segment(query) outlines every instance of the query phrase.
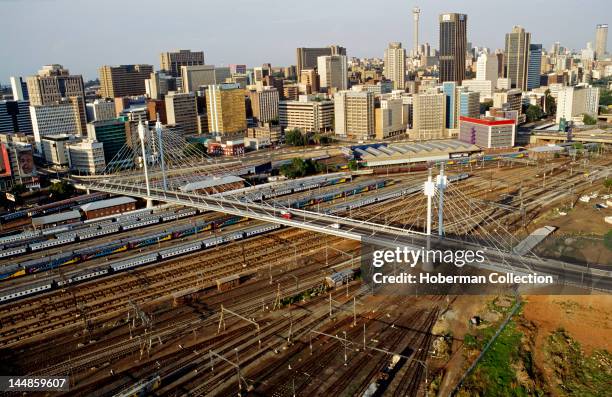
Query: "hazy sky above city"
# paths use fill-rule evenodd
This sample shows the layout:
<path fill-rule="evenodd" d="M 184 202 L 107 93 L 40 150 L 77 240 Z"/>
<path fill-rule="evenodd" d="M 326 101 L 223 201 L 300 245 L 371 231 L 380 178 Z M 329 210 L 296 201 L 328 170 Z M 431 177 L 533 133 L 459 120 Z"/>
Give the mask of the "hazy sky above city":
<path fill-rule="evenodd" d="M 96 78 L 99 65 L 147 63 L 159 69 L 159 52 L 180 48 L 204 51 L 206 64 L 225 65 L 236 63 L 254 66 L 269 62 L 274 66 L 295 64 L 295 47 L 304 46 L 312 47 L 339 44 L 346 47 L 349 56 L 366 57 L 381 57 L 389 41 L 401 41 L 405 48 L 411 49 L 413 23 L 411 10 L 416 5 L 421 7 L 420 42 L 428 42 L 436 49 L 438 45 L 438 14 L 445 12 L 459 12 L 468 14 L 468 40 L 476 46 L 503 48 L 505 34 L 515 25 L 523 25 L 532 35 L 532 43 L 542 43 L 547 50 L 555 40 L 570 48 L 584 48 L 587 41 L 594 42 L 595 24 L 612 22 L 608 20 L 612 13 L 612 0 L 571 1 L 521 0 L 504 1 L 490 0 L 451 1 L 433 0 L 421 1 L 389 0 L 223 0 L 103 0 L 0 0 L 0 14 L 2 18 L 2 33 L 0 37 L 0 82 L 6 83 L 11 75 L 31 75 L 44 64 L 59 63 L 87 79 Z"/>

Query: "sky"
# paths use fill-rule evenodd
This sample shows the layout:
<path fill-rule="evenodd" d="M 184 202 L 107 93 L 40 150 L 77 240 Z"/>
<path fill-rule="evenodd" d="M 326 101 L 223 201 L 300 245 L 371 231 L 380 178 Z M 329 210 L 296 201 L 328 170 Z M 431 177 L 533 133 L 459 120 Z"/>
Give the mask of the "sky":
<path fill-rule="evenodd" d="M 148 63 L 159 69 L 159 52 L 181 48 L 204 51 L 206 63 L 215 65 L 246 64 L 251 67 L 267 63 L 277 66 L 295 64 L 295 47 L 314 47 L 338 44 L 346 47 L 348 56 L 365 57 L 381 57 L 389 41 L 401 41 L 406 49 L 411 49 L 413 25 L 411 9 L 417 5 L 421 8 L 420 27 L 420 43 L 429 42 L 433 48 L 438 48 L 438 14 L 448 12 L 459 12 L 468 14 L 468 41 L 477 46 L 503 48 L 505 34 L 515 25 L 524 26 L 532 35 L 532 43 L 542 43 L 547 50 L 553 42 L 560 41 L 562 46 L 575 49 L 583 48 L 588 41 L 594 42 L 596 23 L 611 23 L 612 1 L 608 0 L 445 0 L 410 1 L 391 0 L 102 0 L 0 0 L 0 82 L 7 83 L 12 75 L 28 76 L 37 72 L 43 64 L 60 63 L 74 74 L 82 74 L 86 80 L 96 78 L 98 66 L 105 65 Z"/>

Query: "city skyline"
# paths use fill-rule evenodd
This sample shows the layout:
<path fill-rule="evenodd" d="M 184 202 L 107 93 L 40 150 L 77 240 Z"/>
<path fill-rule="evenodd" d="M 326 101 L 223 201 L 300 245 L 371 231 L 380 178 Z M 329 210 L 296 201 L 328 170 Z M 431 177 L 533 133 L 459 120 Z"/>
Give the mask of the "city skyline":
<path fill-rule="evenodd" d="M 99 66 L 146 63 L 158 70 L 160 52 L 184 48 L 204 51 L 206 63 L 220 66 L 235 63 L 256 66 L 268 62 L 276 66 L 295 65 L 295 47 L 313 47 L 338 44 L 346 48 L 348 57 L 381 57 L 389 42 L 398 41 L 409 50 L 413 39 L 413 7 L 420 6 L 419 43 L 429 42 L 433 48 L 438 48 L 438 15 L 448 11 L 468 14 L 467 42 L 495 49 L 504 47 L 504 35 L 515 25 L 520 25 L 530 32 L 534 43 L 542 43 L 546 50 L 556 40 L 569 49 L 579 49 L 594 41 L 596 24 L 609 23 L 600 16 L 610 14 L 612 6 L 609 2 L 597 1 L 592 5 L 599 13 L 584 13 L 580 4 L 564 0 L 556 7 L 536 7 L 534 2 L 523 1 L 524 7 L 517 6 L 517 1 L 510 4 L 479 1 L 448 8 L 442 1 L 427 2 L 389 0 L 384 3 L 385 7 L 359 7 L 353 2 L 324 3 L 320 0 L 311 1 L 313 10 L 325 6 L 326 14 L 302 12 L 281 1 L 272 0 L 262 12 L 246 0 L 231 3 L 214 2 L 204 5 L 200 2 L 188 0 L 175 4 L 180 13 L 147 1 L 147 8 L 136 2 L 123 3 L 111 0 L 105 9 L 95 9 L 95 15 L 87 14 L 87 9 L 74 0 L 36 0 L 28 1 L 0 0 L 0 7 L 9 18 L 4 22 L 6 31 L 21 33 L 18 40 L 2 39 L 2 46 L 8 55 L 0 65 L 0 82 L 7 84 L 12 75 L 31 76 L 44 64 L 61 63 L 74 74 L 82 74 L 86 80 L 96 79 Z M 251 44 L 252 32 L 258 32 L 260 45 Z M 152 9 L 160 11 L 156 14 L 147 13 L 135 19 L 134 14 Z M 362 24 L 373 24 L 376 29 L 361 29 Z M 35 30 L 24 30 L 24 26 L 37 26 Z M 49 18 L 56 8 L 63 11 Z M 125 30 L 126 23 L 134 27 L 132 31 Z M 578 29 L 567 29 L 568 22 Z"/>

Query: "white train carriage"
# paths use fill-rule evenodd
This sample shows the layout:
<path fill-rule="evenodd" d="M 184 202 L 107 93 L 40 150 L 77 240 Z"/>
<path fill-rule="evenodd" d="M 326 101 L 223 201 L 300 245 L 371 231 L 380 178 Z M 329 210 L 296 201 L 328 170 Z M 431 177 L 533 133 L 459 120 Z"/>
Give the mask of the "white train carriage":
<path fill-rule="evenodd" d="M 10 243 L 14 242 L 31 238 L 40 235 L 40 232 L 27 231 L 22 233 L 13 235 L 7 236 L 0 238 L 0 244 Z"/>
<path fill-rule="evenodd" d="M 119 230 L 119 225 L 114 225 L 116 226 L 107 227 L 100 229 L 96 230 L 89 229 L 91 230 L 84 231 L 78 234 L 80 240 L 85 240 L 100 236 L 106 235 L 108 234 L 117 233 Z"/>
<path fill-rule="evenodd" d="M 72 276 L 65 280 L 61 280 L 57 282 L 57 285 L 61 287 L 66 285 L 83 281 L 89 279 L 94 278 L 108 274 L 109 270 L 108 268 L 100 268 L 98 269 L 93 269 L 85 272 L 76 276 Z"/>
<path fill-rule="evenodd" d="M 25 246 L 22 246 L 11 248 L 1 251 L 0 252 L 0 258 L 7 258 L 15 255 L 19 255 L 27 252 L 27 245 L 23 245 Z"/>
<path fill-rule="evenodd" d="M 65 232 L 60 234 L 56 234 L 56 239 L 63 239 L 77 236 L 77 232 L 73 231 L 68 231 L 70 232 Z"/>
<path fill-rule="evenodd" d="M 59 238 L 55 239 L 52 239 L 41 242 L 29 244 L 31 251 L 36 251 L 44 249 L 51 247 L 56 246 L 67 244 L 75 241 L 76 237 L 77 236 L 71 236 L 73 237 L 68 237 L 60 239 Z"/>
<path fill-rule="evenodd" d="M 156 218 L 151 218 L 144 220 L 139 221 L 132 223 L 123 225 L 122 227 L 124 231 L 142 227 L 154 224 L 159 223 L 159 219 L 158 217 Z"/>
<path fill-rule="evenodd" d="M 278 229 L 282 226 L 278 224 L 269 224 L 261 226 L 250 228 L 245 230 L 245 237 L 249 237 L 268 232 L 274 230 Z"/>
<path fill-rule="evenodd" d="M 162 214 L 161 219 L 164 223 L 165 222 L 178 219 L 179 218 L 179 214 L 175 213 L 167 213 L 163 215 Z"/>
<path fill-rule="evenodd" d="M 0 295 L 0 303 L 4 303 L 13 300 L 26 297 L 43 291 L 50 290 L 54 282 L 50 281 L 42 284 L 39 284 L 26 289 L 7 291 Z"/>
<path fill-rule="evenodd" d="M 185 218 L 186 217 L 193 216 L 197 214 L 197 209 L 186 209 L 188 210 L 183 210 L 178 212 L 177 215 L 179 219 Z"/>
<path fill-rule="evenodd" d="M 128 259 L 113 263 L 110 267 L 115 272 L 124 270 L 135 267 L 154 262 L 158 259 L 158 253 L 152 253 L 146 255 L 133 257 Z"/>
<path fill-rule="evenodd" d="M 236 231 L 238 232 L 233 232 L 222 237 L 222 242 L 228 242 L 242 239 L 244 236 L 244 232 L 242 231 Z"/>
<path fill-rule="evenodd" d="M 209 248 L 218 245 L 223 242 L 223 238 L 221 237 L 214 237 L 216 238 L 211 238 L 203 240 L 202 243 L 202 248 Z"/>
<path fill-rule="evenodd" d="M 203 247 L 201 242 L 193 242 L 195 243 L 186 244 L 176 247 L 160 251 L 159 252 L 160 258 L 164 259 L 176 256 L 181 255 L 199 250 Z"/>

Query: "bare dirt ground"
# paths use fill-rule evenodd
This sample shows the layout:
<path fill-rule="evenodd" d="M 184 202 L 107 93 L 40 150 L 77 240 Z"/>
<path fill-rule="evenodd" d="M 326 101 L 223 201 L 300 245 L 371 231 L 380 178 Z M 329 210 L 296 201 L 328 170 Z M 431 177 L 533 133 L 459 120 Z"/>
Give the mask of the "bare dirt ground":
<path fill-rule="evenodd" d="M 526 296 L 523 314 L 525 319 L 537 325 L 537 332 L 536 345 L 540 346 L 548 335 L 560 328 L 564 328 L 572 337 L 580 343 L 587 355 L 594 349 L 601 349 L 612 350 L 612 296 L 608 295 L 561 296 L 549 295 Z"/>

